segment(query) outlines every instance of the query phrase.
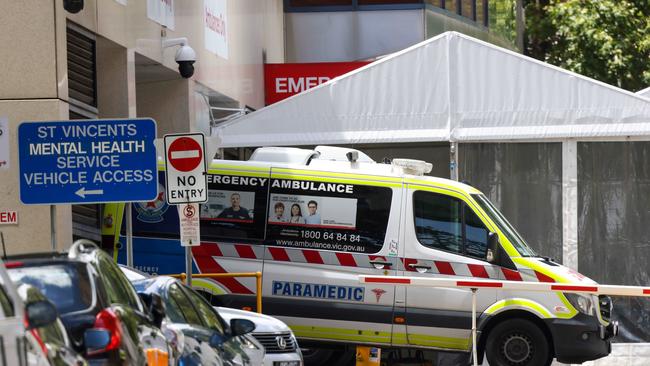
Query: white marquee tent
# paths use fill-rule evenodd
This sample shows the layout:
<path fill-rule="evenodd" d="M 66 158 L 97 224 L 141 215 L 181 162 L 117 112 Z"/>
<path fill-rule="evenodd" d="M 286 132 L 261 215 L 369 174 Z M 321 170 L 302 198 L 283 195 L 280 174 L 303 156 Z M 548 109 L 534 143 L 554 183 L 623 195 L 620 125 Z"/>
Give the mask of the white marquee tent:
<path fill-rule="evenodd" d="M 637 95 L 455 32 L 448 32 L 389 56 L 293 97 L 267 107 L 215 129 L 213 134 L 220 137 L 222 147 L 411 142 L 422 141 L 444 141 L 525 140 L 635 136 L 650 137 L 650 102 Z"/>
<path fill-rule="evenodd" d="M 503 156 L 503 143 L 514 142 L 538 143 L 545 146 L 531 171 L 548 169 L 556 176 L 543 182 L 524 176 L 514 185 L 502 185 L 492 199 L 517 194 L 521 203 L 517 208 L 529 225 L 537 225 L 544 242 L 562 241 L 559 255 L 563 264 L 578 269 L 579 262 L 597 273 L 604 265 L 622 271 L 621 277 L 601 276 L 600 280 L 632 285 L 650 283 L 650 270 L 631 270 L 645 264 L 648 254 L 636 249 L 650 246 L 650 237 L 645 230 L 650 204 L 650 167 L 650 143 L 638 143 L 650 140 L 650 99 L 550 65 L 455 32 L 448 32 L 391 55 L 295 96 L 215 128 L 212 133 L 222 147 L 286 146 L 331 144 L 376 144 L 449 142 L 453 146 L 472 146 L 481 173 L 473 176 L 490 176 L 525 175 L 515 168 L 501 171 L 502 160 L 492 165 L 484 156 Z M 650 321 L 635 318 L 636 314 L 650 310 L 650 304 L 626 304 L 628 340 L 649 341 L 643 328 L 650 325 Z M 541 190 L 536 203 L 555 202 L 550 214 L 543 217 L 531 214 L 529 198 L 535 189 Z M 454 170 L 458 156 L 451 154 L 452 179 L 459 176 Z M 546 228 L 553 228 L 558 234 L 544 237 Z M 500 146 L 493 150 L 486 149 L 482 142 Z M 579 231 L 582 237 L 580 262 L 578 255 Z M 613 150 L 611 145 L 602 142 L 618 142 Z M 624 261 L 639 261 L 637 266 Z"/>
<path fill-rule="evenodd" d="M 636 93 L 638 95 L 640 95 L 646 98 L 649 98 L 650 100 L 650 87 L 647 88 L 642 90 Z"/>

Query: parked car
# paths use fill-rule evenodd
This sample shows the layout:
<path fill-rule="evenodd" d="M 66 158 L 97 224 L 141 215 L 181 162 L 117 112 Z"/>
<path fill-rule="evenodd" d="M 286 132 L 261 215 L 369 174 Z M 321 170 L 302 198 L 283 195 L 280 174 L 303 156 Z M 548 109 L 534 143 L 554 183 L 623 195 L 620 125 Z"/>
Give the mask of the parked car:
<path fill-rule="evenodd" d="M 147 294 L 157 294 L 161 296 L 166 308 L 166 319 L 163 327 L 176 333 L 179 338 L 183 338 L 181 349 L 181 359 L 184 365 L 200 365 L 205 364 L 231 366 L 257 366 L 262 364 L 265 353 L 263 346 L 252 337 L 245 335 L 255 329 L 255 324 L 248 319 L 232 319 L 227 324 L 216 310 L 200 295 L 177 279 L 165 276 L 146 278 L 134 281 L 133 284 L 138 291 Z"/>
<path fill-rule="evenodd" d="M 27 284 L 22 284 L 17 287 L 17 292 L 25 306 L 26 312 L 26 319 L 25 324 L 26 330 L 33 338 L 33 342 L 37 344 L 38 348 L 47 359 L 49 365 L 58 366 L 80 366 L 87 365 L 86 360 L 78 353 L 73 349 L 63 324 L 54 305 L 35 287 Z"/>
<path fill-rule="evenodd" d="M 85 355 L 91 365 L 167 365 L 171 362 L 167 341 L 159 327 L 164 316 L 164 308 L 159 297 L 148 295 L 140 298 L 133 287 L 108 255 L 88 240 L 81 240 L 74 243 L 68 254 L 47 253 L 10 257 L 6 263 L 9 274 L 13 281 L 20 284 L 29 284 L 39 289 L 57 308 L 75 350 Z"/>
<path fill-rule="evenodd" d="M 223 307 L 214 307 L 222 318 L 228 322 L 234 318 L 247 319 L 255 323 L 256 329 L 250 334 L 264 346 L 266 353 L 263 364 L 265 366 L 303 366 L 303 360 L 302 355 L 295 336 L 289 327 L 279 319 L 266 315 L 253 312 Z"/>

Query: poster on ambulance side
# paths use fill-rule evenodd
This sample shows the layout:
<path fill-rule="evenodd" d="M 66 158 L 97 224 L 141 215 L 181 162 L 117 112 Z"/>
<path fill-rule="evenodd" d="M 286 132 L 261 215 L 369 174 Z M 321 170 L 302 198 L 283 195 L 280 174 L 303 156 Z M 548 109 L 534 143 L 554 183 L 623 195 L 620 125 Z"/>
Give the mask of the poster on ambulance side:
<path fill-rule="evenodd" d="M 243 176 L 210 173 L 207 177 L 208 187 L 208 201 L 201 206 L 200 213 L 201 229 L 203 237 L 215 240 L 233 239 L 244 242 L 246 239 L 259 240 L 264 238 L 266 203 L 268 192 L 268 177 Z"/>
<path fill-rule="evenodd" d="M 357 200 L 354 198 L 343 198 L 299 195 L 271 194 L 270 198 L 268 218 L 269 223 L 296 225 L 303 225 L 311 227 L 317 227 L 347 229 L 355 230 L 356 224 Z"/>
<path fill-rule="evenodd" d="M 390 188 L 330 182 L 287 180 L 289 179 L 271 179 L 268 202 L 265 244 L 269 245 L 296 248 L 339 251 L 358 253 L 376 253 L 383 247 L 388 219 L 392 192 Z"/>

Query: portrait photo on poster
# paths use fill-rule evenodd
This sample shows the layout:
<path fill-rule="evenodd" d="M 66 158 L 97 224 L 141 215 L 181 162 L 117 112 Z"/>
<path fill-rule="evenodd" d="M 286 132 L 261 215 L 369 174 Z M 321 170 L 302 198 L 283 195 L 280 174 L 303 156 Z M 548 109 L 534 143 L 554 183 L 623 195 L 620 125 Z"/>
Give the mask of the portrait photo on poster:
<path fill-rule="evenodd" d="M 255 192 L 216 190 L 208 190 L 208 200 L 205 204 L 201 205 L 201 220 L 248 223 L 253 223 L 254 217 Z"/>
<path fill-rule="evenodd" d="M 317 227 L 337 228 L 344 229 L 355 229 L 356 225 L 357 203 L 357 198 L 346 198 L 283 194 L 271 194 L 269 203 L 268 222 L 272 224 L 287 225 L 301 225 Z"/>

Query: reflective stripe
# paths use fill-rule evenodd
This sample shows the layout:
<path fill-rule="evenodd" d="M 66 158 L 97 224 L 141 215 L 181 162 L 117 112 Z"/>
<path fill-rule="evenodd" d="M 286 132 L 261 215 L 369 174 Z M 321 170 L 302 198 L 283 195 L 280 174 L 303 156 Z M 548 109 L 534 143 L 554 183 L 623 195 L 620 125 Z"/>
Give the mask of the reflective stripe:
<path fill-rule="evenodd" d="M 201 289 L 206 290 L 211 293 L 217 295 L 221 295 L 229 293 L 219 286 L 213 281 L 200 278 L 192 278 L 192 288 L 197 289 Z"/>
<path fill-rule="evenodd" d="M 403 184 L 399 183 L 391 183 L 383 181 L 371 180 L 363 179 L 363 175 L 359 178 L 353 179 L 333 178 L 325 176 L 325 172 L 323 175 L 319 176 L 293 175 L 295 174 L 281 174 L 275 173 L 275 169 L 271 175 L 271 178 L 277 179 L 298 180 L 303 180 L 335 183 L 344 184 L 367 185 L 371 186 L 386 187 L 401 188 Z M 321 172 L 313 172 L 316 174 Z"/>
<path fill-rule="evenodd" d="M 569 280 L 550 270 L 539 263 L 524 257 L 515 257 L 511 258 L 515 264 L 520 265 L 538 272 L 552 279 L 557 282 L 562 283 L 567 283 L 571 282 Z"/>
<path fill-rule="evenodd" d="M 270 171 L 264 172 L 258 172 L 240 171 L 218 170 L 220 169 L 214 170 L 216 169 L 210 169 L 207 174 L 218 175 L 240 176 L 255 177 L 261 177 L 268 178 L 270 173 L 268 172 Z"/>
<path fill-rule="evenodd" d="M 374 181 L 380 181 L 389 182 L 402 183 L 402 178 L 398 177 L 394 177 L 381 175 L 364 174 L 346 173 L 340 173 L 327 171 L 309 170 L 290 169 L 284 168 L 273 168 L 273 172 L 306 175 L 314 175 L 319 176 L 338 177 L 343 178 L 358 179 Z"/>
<path fill-rule="evenodd" d="M 248 171 L 269 172 L 270 170 L 270 165 L 267 167 L 263 167 L 244 165 L 230 164 L 216 163 L 212 162 L 209 167 L 211 169 L 229 170 L 234 171 Z"/>
<path fill-rule="evenodd" d="M 569 311 L 569 313 L 560 313 L 556 312 L 556 315 L 558 318 L 567 319 L 573 318 L 578 313 L 577 309 L 575 309 L 562 293 L 556 293 L 556 294 L 565 306 Z"/>
<path fill-rule="evenodd" d="M 440 348 L 444 348 L 462 350 L 468 350 L 470 343 L 469 339 L 434 336 L 419 334 L 408 334 L 407 336 L 410 344 L 433 347 Z"/>
<path fill-rule="evenodd" d="M 369 330 L 353 330 L 340 328 L 294 325 L 290 325 L 290 327 L 298 338 L 309 338 L 326 339 L 344 341 L 391 343 L 391 334 L 388 332 L 380 332 Z M 441 348 L 464 350 L 469 349 L 469 339 L 436 336 L 421 334 L 414 334 L 396 333 L 392 335 L 392 344 L 406 345 L 409 344 Z"/>
<path fill-rule="evenodd" d="M 483 312 L 486 314 L 492 315 L 503 311 L 512 308 L 529 310 L 535 313 L 542 318 L 553 318 L 552 313 L 543 306 L 533 301 L 525 299 L 519 298 L 512 298 L 499 301 L 489 307 Z"/>
<path fill-rule="evenodd" d="M 336 340 L 349 341 L 372 342 L 376 342 L 389 344 L 391 341 L 391 333 L 371 330 L 354 330 L 339 328 L 322 327 L 314 326 L 289 325 L 297 337 L 301 337 Z"/>

